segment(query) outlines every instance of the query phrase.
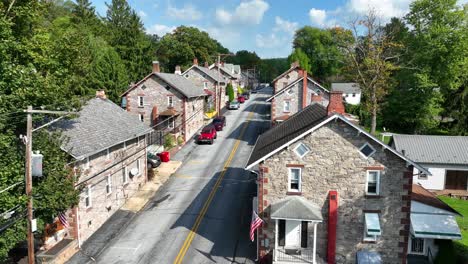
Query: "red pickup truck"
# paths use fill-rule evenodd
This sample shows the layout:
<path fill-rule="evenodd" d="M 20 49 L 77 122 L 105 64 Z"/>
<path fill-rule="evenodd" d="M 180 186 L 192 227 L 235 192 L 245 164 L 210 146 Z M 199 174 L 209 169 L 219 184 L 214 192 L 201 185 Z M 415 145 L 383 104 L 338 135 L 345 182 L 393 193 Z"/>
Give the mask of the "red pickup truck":
<path fill-rule="evenodd" d="M 214 140 L 215 139 L 217 138 L 217 134 L 216 129 L 214 125 L 211 124 L 203 128 L 198 138 L 198 143 L 202 143 L 207 142 L 210 144 L 213 144 Z"/>

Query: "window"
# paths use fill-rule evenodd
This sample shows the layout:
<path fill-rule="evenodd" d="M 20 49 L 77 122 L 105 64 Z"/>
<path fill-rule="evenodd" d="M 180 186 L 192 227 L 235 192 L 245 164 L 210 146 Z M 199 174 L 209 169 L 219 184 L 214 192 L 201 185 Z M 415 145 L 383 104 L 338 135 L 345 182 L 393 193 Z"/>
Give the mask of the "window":
<path fill-rule="evenodd" d="M 352 97 L 355 97 L 356 95 L 356 93 L 352 93 Z"/>
<path fill-rule="evenodd" d="M 84 169 L 89 169 L 90 167 L 90 162 L 89 157 L 87 157 L 83 165 Z"/>
<path fill-rule="evenodd" d="M 310 150 L 305 144 L 301 143 L 300 144 L 296 146 L 294 150 L 298 156 L 302 158 L 303 157 L 307 154 Z"/>
<path fill-rule="evenodd" d="M 365 222 L 364 235 L 364 241 L 376 241 L 379 235 L 380 236 L 381 235 L 381 231 L 379 217 L 378 213 L 364 213 L 365 217 L 364 222 Z"/>
<path fill-rule="evenodd" d="M 372 171 L 367 171 L 366 190 L 366 194 L 369 195 L 379 195 L 379 191 L 380 183 L 379 184 L 380 178 L 380 171 L 376 170 Z"/>
<path fill-rule="evenodd" d="M 288 95 L 294 94 L 292 93 L 294 92 L 293 89 L 289 89 L 287 92 Z"/>
<path fill-rule="evenodd" d="M 208 86 L 208 83 L 206 82 L 203 83 L 205 90 Z"/>
<path fill-rule="evenodd" d="M 361 154 L 365 157 L 367 158 L 374 154 L 376 150 L 369 144 L 367 143 L 365 143 L 360 149 Z"/>
<path fill-rule="evenodd" d="M 424 243 L 424 239 L 422 238 L 417 238 L 413 236 L 411 236 L 410 247 L 410 253 L 420 254 L 424 254 L 424 250 L 425 248 Z"/>
<path fill-rule="evenodd" d="M 123 184 L 129 183 L 128 182 L 128 172 L 127 167 L 124 167 L 122 170 L 122 178 L 123 176 L 122 180 Z"/>
<path fill-rule="evenodd" d="M 174 129 L 175 127 L 175 122 L 174 118 L 170 118 L 172 119 L 168 120 L 168 128 L 170 129 Z"/>
<path fill-rule="evenodd" d="M 136 167 L 138 171 L 138 174 L 136 175 L 141 175 L 142 174 L 141 171 L 141 161 L 139 158 L 137 161 L 137 167 Z"/>
<path fill-rule="evenodd" d="M 92 188 L 91 186 L 87 186 L 85 190 L 85 206 L 86 208 L 90 208 L 92 205 L 92 196 L 91 198 L 92 193 L 91 188 Z"/>
<path fill-rule="evenodd" d="M 171 96 L 169 96 L 167 97 L 168 101 L 168 107 L 173 107 L 174 106 L 173 97 Z"/>
<path fill-rule="evenodd" d="M 300 192 L 301 188 L 301 168 L 289 168 L 289 182 L 288 191 L 296 192 Z"/>
<path fill-rule="evenodd" d="M 142 122 L 144 122 L 144 115 L 143 114 L 139 114 L 139 120 Z"/>
<path fill-rule="evenodd" d="M 112 193 L 112 178 L 110 174 L 108 177 L 107 175 L 106 184 L 106 194 L 108 195 Z"/>
<path fill-rule="evenodd" d="M 283 106 L 283 112 L 290 112 L 290 101 L 284 101 Z"/>
<path fill-rule="evenodd" d="M 138 96 L 138 107 L 143 107 L 144 105 L 144 97 L 142 96 Z"/>

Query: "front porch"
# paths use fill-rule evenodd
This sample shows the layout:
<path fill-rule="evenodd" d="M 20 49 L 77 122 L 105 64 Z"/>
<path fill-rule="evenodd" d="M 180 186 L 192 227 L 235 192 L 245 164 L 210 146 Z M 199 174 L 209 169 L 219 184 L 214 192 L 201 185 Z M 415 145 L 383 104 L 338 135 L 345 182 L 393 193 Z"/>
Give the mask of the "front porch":
<path fill-rule="evenodd" d="M 283 247 L 280 247 L 275 250 L 276 257 L 277 256 L 276 260 L 272 263 L 281 264 L 304 263 L 314 263 L 314 256 L 313 258 L 314 253 L 313 249 L 309 248 L 287 249 Z M 315 263 L 319 264 L 323 264 L 327 263 L 327 262 L 318 257 L 315 257 Z"/>

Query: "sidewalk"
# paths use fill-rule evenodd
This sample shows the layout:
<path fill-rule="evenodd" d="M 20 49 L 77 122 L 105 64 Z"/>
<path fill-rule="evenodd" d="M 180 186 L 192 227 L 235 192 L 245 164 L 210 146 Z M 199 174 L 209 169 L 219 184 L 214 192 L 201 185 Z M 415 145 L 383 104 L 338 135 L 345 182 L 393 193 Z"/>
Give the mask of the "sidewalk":
<path fill-rule="evenodd" d="M 183 161 L 173 160 L 166 163 L 162 163 L 158 168 L 154 169 L 154 175 L 134 196 L 130 197 L 124 205 L 118 210 L 83 244 L 81 248 L 67 263 L 72 264 L 91 263 L 95 262 L 95 260 L 106 247 L 111 239 L 119 235 L 122 230 L 131 222 L 134 217 L 147 203 L 155 194 L 158 190 L 167 180 L 181 165 Z M 181 149 L 182 151 L 185 147 Z"/>

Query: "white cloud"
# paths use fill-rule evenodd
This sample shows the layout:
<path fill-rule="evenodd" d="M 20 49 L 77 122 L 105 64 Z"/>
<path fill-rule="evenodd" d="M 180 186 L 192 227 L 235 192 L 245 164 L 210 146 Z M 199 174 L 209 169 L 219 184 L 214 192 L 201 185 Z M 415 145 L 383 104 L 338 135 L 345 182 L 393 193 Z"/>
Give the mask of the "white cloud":
<path fill-rule="evenodd" d="M 263 18 L 264 14 L 269 8 L 269 4 L 262 0 L 253 0 L 246 2 L 241 2 L 235 9 L 233 14 L 223 9 L 217 9 L 215 15 L 218 22 L 224 25 L 232 24 L 247 25 L 252 25 L 259 24 Z"/>
<path fill-rule="evenodd" d="M 409 4 L 414 0 L 349 0 L 348 5 L 350 11 L 359 15 L 364 15 L 370 11 L 368 10 L 375 10 L 378 16 L 382 18 L 383 20 L 387 20 L 393 17 L 401 17 L 409 11 Z"/>
<path fill-rule="evenodd" d="M 139 12 L 138 10 L 138 14 L 140 18 L 146 18 L 147 16 L 147 15 L 144 11 L 140 10 Z"/>
<path fill-rule="evenodd" d="M 294 34 L 296 30 L 298 27 L 298 23 L 296 22 L 292 22 L 285 20 L 278 16 L 276 16 L 275 19 L 275 27 L 272 29 L 275 31 L 285 31 L 283 32 Z"/>
<path fill-rule="evenodd" d="M 273 48 L 278 47 L 282 44 L 283 40 L 274 33 L 273 33 L 269 35 L 256 34 L 256 46 L 260 48 Z"/>
<path fill-rule="evenodd" d="M 168 7 L 167 12 L 168 16 L 178 19 L 183 20 L 198 20 L 202 18 L 202 13 L 194 6 L 190 4 L 186 4 L 183 8 L 179 8 L 171 6 Z"/>
<path fill-rule="evenodd" d="M 146 30 L 148 34 L 155 34 L 161 37 L 168 33 L 169 33 L 175 30 L 177 28 L 173 26 L 172 27 L 170 26 L 159 24 L 155 24 L 151 26 Z"/>
<path fill-rule="evenodd" d="M 317 9 L 313 8 L 309 10 L 309 17 L 312 23 L 313 24 L 319 26 L 324 26 L 326 21 L 327 15 L 325 10 Z"/>

